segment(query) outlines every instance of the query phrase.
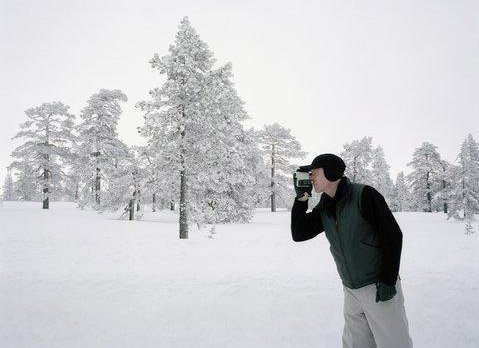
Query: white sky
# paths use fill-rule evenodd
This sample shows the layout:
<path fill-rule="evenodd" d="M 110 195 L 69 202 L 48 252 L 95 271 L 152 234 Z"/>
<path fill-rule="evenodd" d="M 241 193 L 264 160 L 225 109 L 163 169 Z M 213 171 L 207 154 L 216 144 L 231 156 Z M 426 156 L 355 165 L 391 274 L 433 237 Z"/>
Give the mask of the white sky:
<path fill-rule="evenodd" d="M 402 0 L 385 1 L 330 0 L 324 1 L 232 1 L 87 1 L 83 0 L 29 1 L 0 0 L 0 86 L 2 126 L 0 130 L 0 185 L 2 185 L 11 152 L 17 144 L 10 139 L 26 119 L 24 110 L 50 101 L 63 101 L 77 116 L 89 97 L 101 88 L 122 89 L 129 97 L 119 127 L 120 136 L 128 145 L 143 144 L 135 129 L 142 124 L 142 116 L 134 107 L 135 102 L 148 98 L 148 91 L 162 82 L 158 72 L 151 69 L 148 62 L 154 53 L 167 54 L 182 17 L 187 15 L 203 40 L 208 43 L 220 64 L 232 61 L 237 90 L 251 118 L 245 125 L 259 129 L 265 124 L 277 122 L 291 130 L 309 154 L 303 163 L 309 163 L 315 155 L 326 152 L 340 153 L 343 143 L 367 136 L 373 136 L 373 145 L 383 145 L 393 179 L 400 170 L 409 171 L 406 165 L 411 159 L 414 148 L 426 140 L 435 143 L 446 160 L 454 161 L 463 140 L 469 132 L 479 141 L 479 1 Z"/>

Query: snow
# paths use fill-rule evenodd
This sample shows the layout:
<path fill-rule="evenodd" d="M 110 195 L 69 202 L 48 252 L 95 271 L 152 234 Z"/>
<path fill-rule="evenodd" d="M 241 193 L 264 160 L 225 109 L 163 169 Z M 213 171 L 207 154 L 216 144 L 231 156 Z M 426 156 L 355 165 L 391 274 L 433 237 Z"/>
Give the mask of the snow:
<path fill-rule="evenodd" d="M 208 231 L 190 230 L 190 240 L 178 240 L 177 212 L 146 213 L 142 221 L 116 220 L 117 215 L 77 209 L 74 204 L 53 202 L 49 211 L 41 210 L 41 203 L 4 202 L 0 209 L 0 347 L 313 347 L 340 347 L 342 324 L 342 289 L 325 237 L 321 235 L 307 242 L 295 243 L 290 239 L 290 212 L 271 213 L 266 210 L 257 210 L 251 224 L 217 225 L 215 239 L 207 238 Z M 464 224 L 447 220 L 442 213 L 396 213 L 404 234 L 401 275 L 411 333 L 416 347 L 479 347 L 479 266 L 476 255 L 479 251 L 479 223 L 473 222 L 476 234 L 464 236 Z"/>

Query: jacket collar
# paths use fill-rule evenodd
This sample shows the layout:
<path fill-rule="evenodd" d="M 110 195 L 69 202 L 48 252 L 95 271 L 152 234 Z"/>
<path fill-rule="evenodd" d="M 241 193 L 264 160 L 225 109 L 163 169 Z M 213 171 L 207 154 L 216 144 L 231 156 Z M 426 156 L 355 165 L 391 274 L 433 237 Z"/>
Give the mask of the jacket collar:
<path fill-rule="evenodd" d="M 320 208 L 326 208 L 338 205 L 338 203 L 341 204 L 350 196 L 351 192 L 351 184 L 349 178 L 343 176 L 340 181 L 335 195 L 334 197 L 330 197 L 326 194 L 324 192 L 321 196 L 320 202 L 318 204 Z"/>

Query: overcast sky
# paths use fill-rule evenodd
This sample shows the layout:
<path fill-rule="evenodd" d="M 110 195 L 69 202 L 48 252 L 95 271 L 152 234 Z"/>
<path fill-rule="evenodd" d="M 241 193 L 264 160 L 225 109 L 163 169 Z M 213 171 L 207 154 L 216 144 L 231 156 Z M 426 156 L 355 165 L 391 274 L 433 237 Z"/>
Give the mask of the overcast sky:
<path fill-rule="evenodd" d="M 73 113 L 78 115 L 89 97 L 102 88 L 123 90 L 128 97 L 119 127 L 120 137 L 129 145 L 144 144 L 135 130 L 142 124 L 142 115 L 134 107 L 135 103 L 148 98 L 148 91 L 161 84 L 162 78 L 148 63 L 155 53 L 166 55 L 183 16 L 188 16 L 193 26 L 215 54 L 219 64 L 232 62 L 236 88 L 251 119 L 244 124 L 259 129 L 265 124 L 277 122 L 291 130 L 309 154 L 303 163 L 309 163 L 315 155 L 326 152 L 340 153 L 344 143 L 372 135 L 374 145 L 383 145 L 393 179 L 400 170 L 409 171 L 407 165 L 415 148 L 425 140 L 436 144 L 445 159 L 453 162 L 464 139 L 469 132 L 479 141 L 479 1 L 406 0 L 396 1 L 319 0 L 311 1 L 134 1 L 87 1 L 83 0 L 27 1 L 0 0 L 0 94 L 1 98 L 0 157 L 0 180 L 2 185 L 11 152 L 18 143 L 10 140 L 26 117 L 23 110 L 46 102 L 61 101 L 70 106 Z"/>

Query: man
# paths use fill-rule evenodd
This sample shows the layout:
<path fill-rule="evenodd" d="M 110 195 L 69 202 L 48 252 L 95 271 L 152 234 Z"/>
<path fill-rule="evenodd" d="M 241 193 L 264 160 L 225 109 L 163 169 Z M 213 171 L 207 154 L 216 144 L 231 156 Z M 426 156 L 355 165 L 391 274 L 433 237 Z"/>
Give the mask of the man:
<path fill-rule="evenodd" d="M 407 348 L 412 347 L 404 305 L 404 298 L 398 273 L 402 246 L 402 233 L 395 219 L 381 194 L 372 187 L 351 182 L 344 176 L 345 164 L 341 158 L 332 154 L 323 154 L 316 157 L 311 165 L 301 167 L 300 171 L 309 172 L 312 185 L 305 189 L 299 187 L 295 176 L 294 181 L 297 194 L 292 211 L 291 227 L 293 240 L 297 242 L 308 240 L 325 231 L 337 269 L 342 281 L 344 293 L 344 312 L 345 322 L 342 338 L 343 348 Z M 313 186 L 316 193 L 323 193 L 319 203 L 307 214 L 308 202 Z"/>

